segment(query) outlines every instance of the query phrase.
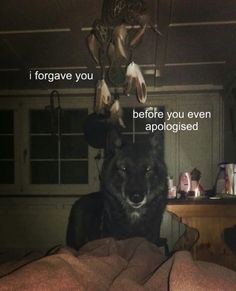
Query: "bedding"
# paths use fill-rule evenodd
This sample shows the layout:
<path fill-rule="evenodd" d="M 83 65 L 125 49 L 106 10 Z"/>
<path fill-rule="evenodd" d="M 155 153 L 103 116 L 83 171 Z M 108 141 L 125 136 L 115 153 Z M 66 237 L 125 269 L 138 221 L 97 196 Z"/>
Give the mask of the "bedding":
<path fill-rule="evenodd" d="M 32 261 L 32 255 L 24 258 L 23 264 L 13 264 L 9 267 L 4 269 L 0 265 L 0 273 L 2 276 L 0 280 L 0 290 L 82 290 L 100 291 L 111 290 L 134 291 L 149 290 L 175 290 L 179 291 L 196 290 L 236 290 L 236 273 L 233 271 L 220 266 L 209 263 L 197 261 L 193 261 L 191 254 L 187 251 L 182 251 L 176 252 L 173 256 L 168 259 L 161 253 L 157 246 L 149 242 L 142 238 L 134 238 L 118 241 L 111 238 L 106 238 L 87 243 L 78 253 L 72 249 L 61 247 L 54 250 L 47 255 Z"/>

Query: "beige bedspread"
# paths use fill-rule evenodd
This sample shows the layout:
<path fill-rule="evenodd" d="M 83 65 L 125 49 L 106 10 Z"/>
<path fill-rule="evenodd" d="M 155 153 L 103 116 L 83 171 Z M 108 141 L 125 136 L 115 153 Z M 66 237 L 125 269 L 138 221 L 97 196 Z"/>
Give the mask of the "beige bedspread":
<path fill-rule="evenodd" d="M 74 251 L 67 248 L 61 248 L 51 255 L 33 261 L 4 276 L 0 280 L 0 290 L 89 290 L 94 291 L 117 290 L 125 291 L 154 290 L 175 290 L 179 291 L 192 290 L 221 290 L 236 290 L 236 273 L 228 269 L 209 263 L 193 261 L 190 253 L 183 251 L 178 252 L 167 260 L 160 252 L 158 248 L 154 245 L 141 238 L 135 238 L 119 241 L 110 238 L 94 241 L 89 243 L 80 250 L 79 254 Z M 10 269 L 14 269 L 18 265 L 12 265 Z M 9 273 L 9 269 L 4 272 Z"/>

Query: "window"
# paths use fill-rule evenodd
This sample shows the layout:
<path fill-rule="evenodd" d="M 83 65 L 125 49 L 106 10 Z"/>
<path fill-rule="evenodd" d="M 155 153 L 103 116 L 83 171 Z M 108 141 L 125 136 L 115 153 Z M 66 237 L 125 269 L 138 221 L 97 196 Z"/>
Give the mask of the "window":
<path fill-rule="evenodd" d="M 0 110 L 0 184 L 14 184 L 15 180 L 14 150 L 14 111 L 12 110 Z"/>
<path fill-rule="evenodd" d="M 82 127 L 78 128 L 82 123 L 83 118 L 93 110 L 93 98 L 92 94 L 82 97 L 74 97 L 75 93 L 62 97 L 61 106 L 63 110 L 61 118 L 57 117 L 52 120 L 50 112 L 44 109 L 49 105 L 49 96 L 34 97 L 38 93 L 34 91 L 33 96 L 3 97 L 4 91 L 0 97 L 0 195 L 12 194 L 17 195 L 80 195 L 90 193 L 99 189 L 98 172 L 95 161 L 98 151 L 90 147 L 86 147 L 79 139 L 82 138 Z M 212 119 L 203 121 L 201 128 L 198 132 L 187 133 L 183 132 L 175 133 L 164 131 L 165 147 L 164 145 L 165 158 L 168 168 L 169 174 L 173 175 L 175 183 L 178 183 L 180 173 L 198 167 L 203 174 L 202 182 L 206 189 L 210 188 L 214 183 L 217 172 L 217 164 L 223 160 L 223 110 L 221 97 L 215 93 L 190 93 L 167 94 L 158 92 L 149 95 L 145 107 L 151 106 L 161 108 L 167 112 L 208 111 L 212 111 Z M 143 119 L 132 120 L 132 111 L 136 105 L 136 110 L 144 110 L 143 105 L 138 103 L 134 96 L 121 96 L 121 104 L 124 109 L 124 119 L 126 126 L 123 135 L 131 141 L 144 140 L 149 137 L 144 128 L 147 120 Z M 55 166 L 48 167 L 48 163 Z"/>
<path fill-rule="evenodd" d="M 0 103 L 0 194 L 53 195 L 76 195 L 89 193 L 99 189 L 99 185 L 98 172 L 95 161 L 97 150 L 90 147 L 84 139 L 83 130 L 83 125 L 93 106 L 92 98 L 74 97 L 61 98 L 61 111 L 57 108 L 52 111 L 48 110 L 49 99 L 44 97 L 40 98 L 1 98 Z"/>
<path fill-rule="evenodd" d="M 93 192 L 99 190 L 99 175 L 95 157 L 97 157 L 100 151 L 89 146 L 85 140 L 83 134 L 83 124 L 88 115 L 93 111 L 93 97 L 70 97 L 66 96 L 61 98 L 61 111 L 55 109 L 52 113 L 49 109 L 49 98 L 42 96 L 41 98 L 33 97 L 1 98 L 0 103 L 0 190 L 1 194 L 52 195 L 79 195 Z M 145 129 L 145 124 L 152 122 L 162 122 L 162 120 L 132 119 L 133 107 L 137 111 L 142 111 L 146 109 L 145 107 L 135 107 L 138 104 L 134 98 L 128 99 L 124 97 L 121 101 L 124 111 L 124 120 L 126 127 L 123 132 L 124 138 L 129 141 L 146 141 L 150 138 L 149 134 Z M 150 102 L 154 107 L 147 107 L 151 110 L 155 110 L 162 111 L 167 110 L 167 100 L 157 99 L 153 98 Z M 173 136 L 165 132 L 161 138 L 163 144 L 165 139 L 165 145 L 164 150 L 170 152 L 169 148 L 172 141 Z M 167 154 L 167 158 L 171 155 Z"/>
<path fill-rule="evenodd" d="M 49 110 L 30 110 L 30 168 L 31 184 L 88 184 L 88 146 L 84 138 L 82 126 L 88 115 L 88 109 L 72 109 L 68 110 L 57 111 L 55 116 Z"/>
<path fill-rule="evenodd" d="M 159 119 L 151 118 L 152 119 L 144 118 L 136 118 L 138 119 L 133 118 L 133 109 L 137 112 L 144 112 L 145 110 L 152 111 L 160 111 L 164 113 L 165 111 L 165 107 L 163 106 L 159 106 L 157 107 L 149 107 L 129 108 L 125 108 L 124 111 L 124 122 L 126 126 L 126 128 L 122 131 L 125 141 L 130 142 L 142 142 L 149 141 L 150 137 L 150 132 L 146 131 L 145 127 L 147 123 L 163 123 L 164 121 L 164 117 L 163 119 Z M 164 132 L 159 132 L 160 142 L 162 143 L 163 147 L 163 156 L 164 154 Z"/>

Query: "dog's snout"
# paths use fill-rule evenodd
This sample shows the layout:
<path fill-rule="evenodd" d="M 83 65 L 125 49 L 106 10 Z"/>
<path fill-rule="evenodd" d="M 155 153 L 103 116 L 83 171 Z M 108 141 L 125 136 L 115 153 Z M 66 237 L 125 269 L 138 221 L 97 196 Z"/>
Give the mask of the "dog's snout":
<path fill-rule="evenodd" d="M 129 198 L 131 202 L 135 203 L 139 203 L 143 201 L 144 197 L 145 196 L 141 193 L 135 192 L 136 193 L 132 193 Z"/>

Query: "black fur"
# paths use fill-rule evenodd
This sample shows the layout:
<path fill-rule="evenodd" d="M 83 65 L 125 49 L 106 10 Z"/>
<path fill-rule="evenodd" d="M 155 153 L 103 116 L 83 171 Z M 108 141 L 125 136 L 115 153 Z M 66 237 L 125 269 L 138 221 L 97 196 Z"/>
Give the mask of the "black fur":
<path fill-rule="evenodd" d="M 119 135 L 113 133 L 107 146 L 106 156 L 101 177 L 101 192 L 93 193 L 82 198 L 73 205 L 70 215 L 67 233 L 67 241 L 68 245 L 77 249 L 86 242 L 97 238 L 110 236 L 118 239 L 122 239 L 137 236 L 144 237 L 150 241 L 158 244 L 160 237 L 160 226 L 164 210 L 166 205 L 167 187 L 166 168 L 163 157 L 163 150 L 155 135 L 148 144 L 134 144 L 122 145 L 122 141 Z"/>

